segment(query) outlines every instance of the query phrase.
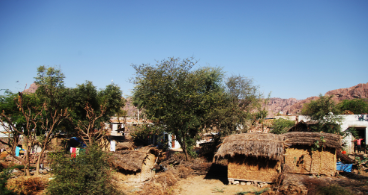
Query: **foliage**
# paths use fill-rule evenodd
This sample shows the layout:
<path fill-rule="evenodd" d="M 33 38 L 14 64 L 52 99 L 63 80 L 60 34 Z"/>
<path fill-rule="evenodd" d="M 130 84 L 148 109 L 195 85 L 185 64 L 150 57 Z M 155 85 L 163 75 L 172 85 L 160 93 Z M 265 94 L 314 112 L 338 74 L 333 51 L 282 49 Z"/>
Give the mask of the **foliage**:
<path fill-rule="evenodd" d="M 282 134 L 288 132 L 288 131 L 291 127 L 295 125 L 294 121 L 289 120 L 281 118 L 277 119 L 275 119 L 271 127 L 271 133 L 278 134 Z"/>
<path fill-rule="evenodd" d="M 318 122 L 317 123 L 317 124 L 311 127 L 313 131 L 320 132 L 322 131 L 327 133 L 331 133 L 343 135 L 343 133 L 341 130 L 339 123 L 341 121 L 341 117 L 337 116 L 340 112 L 335 103 L 332 99 L 333 96 L 324 96 L 320 95 L 318 100 L 313 100 L 309 103 L 303 105 L 302 114 L 308 116 L 310 120 Z"/>
<path fill-rule="evenodd" d="M 350 134 L 355 138 L 358 138 L 359 135 L 358 130 L 357 130 L 353 127 L 349 127 L 348 129 L 344 131 L 345 135 L 343 136 L 346 136 Z"/>
<path fill-rule="evenodd" d="M 221 129 L 221 135 L 224 136 L 229 135 L 235 133 L 240 133 L 245 132 L 249 129 L 249 125 L 247 123 L 249 120 L 255 118 L 256 119 L 261 118 L 256 115 L 265 117 L 267 115 L 267 111 L 261 111 L 256 114 L 251 114 L 251 111 L 255 109 L 260 106 L 260 99 L 261 95 L 258 91 L 258 87 L 253 84 L 253 80 L 247 78 L 242 76 L 230 76 L 225 83 L 225 90 L 223 94 L 219 94 L 219 99 L 222 103 L 213 108 L 209 114 L 208 121 L 211 121 L 207 126 L 213 125 L 220 129 Z"/>
<path fill-rule="evenodd" d="M 3 169 L 1 173 L 0 171 L 0 195 L 11 195 L 15 194 L 14 192 L 6 188 L 6 185 L 7 181 L 11 176 L 12 169 Z"/>
<path fill-rule="evenodd" d="M 203 129 L 210 111 L 219 104 L 223 103 L 221 98 L 223 91 L 221 85 L 222 77 L 222 73 L 220 69 L 212 68 L 202 68 L 195 70 L 191 70 L 196 63 L 193 59 L 187 59 L 181 60 L 177 58 L 170 58 L 157 63 L 155 66 L 147 64 L 137 65 L 132 65 L 136 72 L 136 77 L 131 80 L 136 84 L 134 90 L 134 102 L 141 102 L 141 107 L 145 108 L 147 117 L 154 121 L 156 126 L 171 134 L 175 135 L 177 140 L 183 149 L 187 157 L 191 152 L 191 148 L 195 143 L 198 138 L 198 133 Z"/>
<path fill-rule="evenodd" d="M 316 151 L 317 150 L 321 147 L 322 148 L 324 143 L 327 141 L 325 140 L 323 135 L 322 137 L 321 135 L 320 140 L 316 140 L 312 147 L 311 148 L 312 151 Z"/>
<path fill-rule="evenodd" d="M 360 158 L 362 157 L 355 157 L 355 161 L 357 162 L 358 174 L 361 174 L 361 172 L 363 164 L 365 164 L 368 160 L 368 158 L 367 157 L 363 157 L 363 159 Z"/>
<path fill-rule="evenodd" d="M 108 154 L 104 153 L 97 145 L 93 145 L 87 149 L 86 152 L 81 152 L 76 158 L 72 158 L 68 155 L 65 155 L 61 153 L 56 153 L 52 155 L 52 161 L 51 166 L 54 179 L 50 181 L 47 191 L 48 194 L 69 194 L 73 195 L 88 194 L 120 194 L 122 193 L 116 190 L 111 182 L 111 173 L 108 162 Z"/>
<path fill-rule="evenodd" d="M 350 100 L 344 100 L 337 105 L 338 108 L 342 111 L 348 110 L 356 114 L 368 113 L 368 100 L 366 99 L 354 99 Z"/>

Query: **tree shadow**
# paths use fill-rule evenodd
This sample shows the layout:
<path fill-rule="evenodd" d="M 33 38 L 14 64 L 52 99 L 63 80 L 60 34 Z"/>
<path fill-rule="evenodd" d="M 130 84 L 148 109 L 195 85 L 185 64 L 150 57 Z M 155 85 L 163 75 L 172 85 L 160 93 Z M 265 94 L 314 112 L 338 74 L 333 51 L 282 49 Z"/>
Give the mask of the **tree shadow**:
<path fill-rule="evenodd" d="M 211 166 L 204 179 L 216 179 L 220 180 L 223 184 L 227 185 L 229 182 L 228 183 L 227 172 L 227 166 L 219 164 L 213 163 Z"/>

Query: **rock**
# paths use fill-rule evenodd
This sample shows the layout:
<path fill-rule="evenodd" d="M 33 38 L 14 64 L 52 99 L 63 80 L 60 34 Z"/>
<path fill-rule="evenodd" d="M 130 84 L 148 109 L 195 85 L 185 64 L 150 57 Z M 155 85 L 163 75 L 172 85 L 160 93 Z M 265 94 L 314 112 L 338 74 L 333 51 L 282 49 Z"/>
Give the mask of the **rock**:
<path fill-rule="evenodd" d="M 241 185 L 245 185 L 247 183 L 243 182 L 240 182 Z"/>
<path fill-rule="evenodd" d="M 309 103 L 312 100 L 316 100 L 320 97 L 314 96 L 307 98 L 303 100 L 298 100 L 294 98 L 285 99 L 277 98 L 270 98 L 266 106 L 266 108 L 268 111 L 268 116 L 266 117 L 273 117 L 277 115 L 280 111 L 282 111 L 284 115 L 289 114 L 294 115 L 298 113 L 300 113 L 302 108 L 305 103 Z M 328 96 L 333 95 L 333 100 L 337 103 L 341 101 L 346 99 L 351 100 L 349 99 L 364 98 L 368 98 L 368 83 L 362 83 L 348 88 L 342 88 L 334 90 L 328 91 L 328 92 L 324 94 Z"/>
<path fill-rule="evenodd" d="M 234 181 L 233 183 L 234 185 L 238 185 L 239 183 L 239 181 Z"/>
<path fill-rule="evenodd" d="M 250 185 L 252 184 L 252 182 L 248 182 L 245 184 Z"/>

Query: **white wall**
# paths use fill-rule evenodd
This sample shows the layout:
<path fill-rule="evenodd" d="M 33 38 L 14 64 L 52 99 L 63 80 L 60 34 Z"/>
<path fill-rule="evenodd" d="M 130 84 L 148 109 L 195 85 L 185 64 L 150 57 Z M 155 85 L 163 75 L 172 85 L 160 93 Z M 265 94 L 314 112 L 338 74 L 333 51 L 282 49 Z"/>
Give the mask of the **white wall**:
<path fill-rule="evenodd" d="M 177 149 L 181 148 L 181 147 L 178 141 L 175 139 L 175 147 L 172 147 L 172 134 L 163 133 L 166 135 L 167 134 L 168 135 L 168 139 L 169 149 Z"/>
<path fill-rule="evenodd" d="M 8 135 L 3 132 L 6 132 L 3 126 L 0 124 L 0 137 L 8 137 Z M 6 125 L 6 124 L 5 123 L 5 125 Z"/>

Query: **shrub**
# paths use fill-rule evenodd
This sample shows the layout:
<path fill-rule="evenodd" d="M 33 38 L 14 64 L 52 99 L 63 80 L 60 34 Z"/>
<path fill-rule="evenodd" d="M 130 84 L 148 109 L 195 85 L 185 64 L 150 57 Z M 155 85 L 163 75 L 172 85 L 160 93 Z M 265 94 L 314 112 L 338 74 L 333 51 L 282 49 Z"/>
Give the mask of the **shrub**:
<path fill-rule="evenodd" d="M 80 195 L 91 194 L 123 194 L 116 189 L 115 189 L 112 183 L 109 165 L 107 161 L 109 156 L 95 145 L 88 148 L 86 152 L 82 152 L 75 158 L 71 158 L 69 154 L 67 155 L 57 153 L 50 156 L 52 160 L 51 165 L 52 171 L 54 175 L 54 179 L 49 184 L 47 190 L 47 194 L 55 195 L 56 194 Z"/>
<path fill-rule="evenodd" d="M 8 180 L 11 176 L 11 170 L 13 169 L 2 169 L 2 172 L 0 172 L 0 195 L 12 195 L 16 193 L 14 193 L 10 190 L 6 188 L 6 185 Z"/>
<path fill-rule="evenodd" d="M 275 119 L 271 128 L 272 128 L 272 129 L 271 133 L 278 134 L 280 134 L 287 133 L 289 129 L 293 126 L 294 126 L 295 122 L 293 121 L 281 118 L 277 119 Z"/>
<path fill-rule="evenodd" d="M 20 177 L 9 179 L 7 185 L 8 189 L 12 190 L 16 193 L 19 194 L 30 195 L 37 194 L 39 191 L 44 190 L 48 182 L 48 179 L 44 177 L 30 176 L 20 176 Z"/>

